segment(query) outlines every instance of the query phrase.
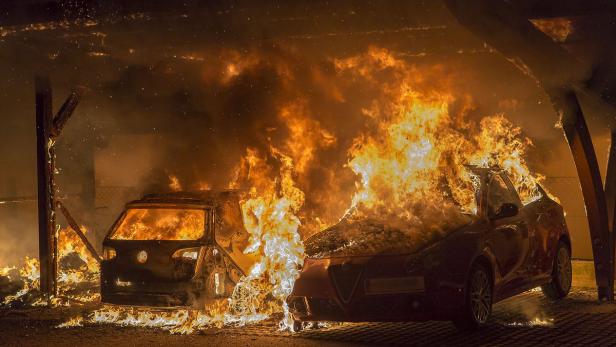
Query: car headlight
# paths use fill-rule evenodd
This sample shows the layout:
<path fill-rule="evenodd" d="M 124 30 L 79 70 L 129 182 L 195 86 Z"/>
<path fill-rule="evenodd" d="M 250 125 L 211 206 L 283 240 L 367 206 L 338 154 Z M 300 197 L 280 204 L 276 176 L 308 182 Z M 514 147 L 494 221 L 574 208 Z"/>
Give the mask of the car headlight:
<path fill-rule="evenodd" d="M 196 248 L 191 248 L 181 249 L 177 250 L 172 256 L 173 259 L 178 260 L 190 261 L 193 262 L 197 260 L 199 255 L 200 249 L 200 247 L 194 247 Z"/>
<path fill-rule="evenodd" d="M 116 258 L 116 251 L 114 248 L 108 247 L 104 247 L 103 250 L 103 259 L 106 260 L 111 260 L 115 258 Z"/>

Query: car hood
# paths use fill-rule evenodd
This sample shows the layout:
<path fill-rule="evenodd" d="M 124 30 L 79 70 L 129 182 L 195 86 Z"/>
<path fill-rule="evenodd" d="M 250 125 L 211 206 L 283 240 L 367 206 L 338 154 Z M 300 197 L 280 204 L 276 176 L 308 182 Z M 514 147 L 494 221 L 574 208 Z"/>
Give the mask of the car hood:
<path fill-rule="evenodd" d="M 307 239 L 304 243 L 307 257 L 317 259 L 335 257 L 364 256 L 410 254 L 420 251 L 433 244 L 437 243 L 448 235 L 460 229 L 473 221 L 473 216 L 467 214 L 459 213 L 440 220 L 428 221 L 399 222 L 385 221 L 375 218 L 366 217 L 360 218 L 345 218 L 335 225 L 320 232 Z"/>

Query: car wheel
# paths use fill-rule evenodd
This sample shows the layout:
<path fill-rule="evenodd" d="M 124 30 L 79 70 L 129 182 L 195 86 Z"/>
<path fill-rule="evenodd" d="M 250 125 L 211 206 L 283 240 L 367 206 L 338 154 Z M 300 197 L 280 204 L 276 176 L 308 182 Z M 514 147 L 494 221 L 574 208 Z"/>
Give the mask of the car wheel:
<path fill-rule="evenodd" d="M 467 280 L 465 295 L 465 303 L 458 315 L 453 321 L 454 325 L 460 330 L 466 331 L 475 330 L 479 328 L 486 323 L 491 313 L 493 296 L 492 291 L 493 287 L 491 277 L 489 272 L 483 264 L 477 263 L 473 267 Z"/>
<path fill-rule="evenodd" d="M 559 242 L 553 264 L 552 278 L 551 282 L 542 286 L 542 291 L 546 297 L 552 300 L 558 300 L 567 296 L 570 290 L 572 281 L 572 272 L 571 257 L 569 247 L 564 242 L 560 241 Z"/>

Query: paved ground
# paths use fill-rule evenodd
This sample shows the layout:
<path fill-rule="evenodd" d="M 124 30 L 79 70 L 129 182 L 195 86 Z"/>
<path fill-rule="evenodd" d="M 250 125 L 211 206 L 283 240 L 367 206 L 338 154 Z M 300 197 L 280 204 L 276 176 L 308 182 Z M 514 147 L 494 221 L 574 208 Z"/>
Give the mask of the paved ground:
<path fill-rule="evenodd" d="M 239 328 L 210 329 L 191 335 L 173 335 L 165 331 L 142 328 L 128 328 L 106 325 L 97 325 L 64 329 L 53 328 L 58 324 L 75 313 L 75 309 L 31 309 L 23 311 L 0 311 L 0 346 L 168 346 L 213 345 L 270 346 L 274 345 L 297 346 L 380 345 L 404 344 L 409 345 L 480 345 L 493 346 L 497 345 L 586 346 L 616 346 L 616 304 L 599 304 L 595 301 L 596 292 L 577 288 L 564 302 L 552 303 L 545 300 L 540 292 L 529 292 L 495 305 L 492 321 L 484 330 L 473 333 L 458 333 L 449 322 L 401 323 L 365 323 L 332 325 L 328 327 L 294 334 L 277 331 L 275 324 L 263 324 Z"/>

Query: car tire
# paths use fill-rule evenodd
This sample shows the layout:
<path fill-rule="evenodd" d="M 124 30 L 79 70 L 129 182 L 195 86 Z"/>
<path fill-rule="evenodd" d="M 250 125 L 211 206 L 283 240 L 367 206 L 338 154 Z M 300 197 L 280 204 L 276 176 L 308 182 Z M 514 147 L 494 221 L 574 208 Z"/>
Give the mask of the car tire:
<path fill-rule="evenodd" d="M 549 300 L 559 300 L 567 296 L 570 290 L 572 281 L 572 273 L 571 256 L 569 248 L 564 242 L 559 241 L 556 251 L 553 263 L 552 278 L 551 282 L 542 286 L 541 287 L 543 293 Z"/>
<path fill-rule="evenodd" d="M 491 313 L 493 297 L 493 285 L 490 273 L 486 266 L 476 262 L 469 273 L 465 290 L 465 302 L 462 308 L 456 317 L 452 321 L 458 330 L 465 331 L 470 331 L 477 330 L 487 322 Z"/>

